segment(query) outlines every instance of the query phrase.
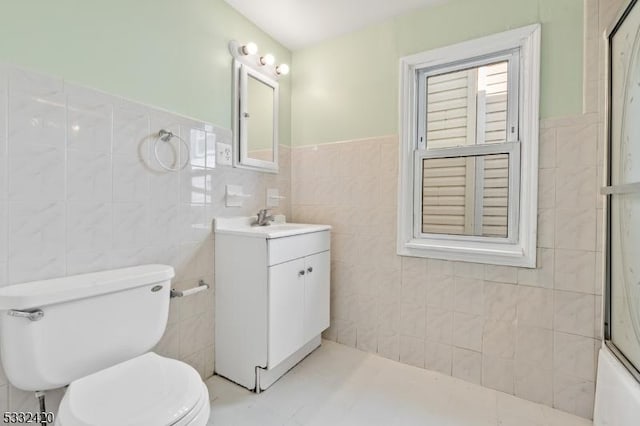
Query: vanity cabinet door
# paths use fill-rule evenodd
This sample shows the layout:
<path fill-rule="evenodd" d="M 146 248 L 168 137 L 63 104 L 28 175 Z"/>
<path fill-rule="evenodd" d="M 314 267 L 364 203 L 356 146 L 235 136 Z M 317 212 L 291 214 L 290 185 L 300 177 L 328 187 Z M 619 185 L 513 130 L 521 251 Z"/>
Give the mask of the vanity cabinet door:
<path fill-rule="evenodd" d="M 329 327 L 330 307 L 330 251 L 325 251 L 305 258 L 305 276 L 304 327 L 305 343 L 313 338 Z"/>
<path fill-rule="evenodd" d="M 302 258 L 269 267 L 268 333 L 268 368 L 274 367 L 302 347 L 305 342 L 304 327 L 303 323 L 305 299 L 305 283 L 306 271 L 304 258 Z"/>

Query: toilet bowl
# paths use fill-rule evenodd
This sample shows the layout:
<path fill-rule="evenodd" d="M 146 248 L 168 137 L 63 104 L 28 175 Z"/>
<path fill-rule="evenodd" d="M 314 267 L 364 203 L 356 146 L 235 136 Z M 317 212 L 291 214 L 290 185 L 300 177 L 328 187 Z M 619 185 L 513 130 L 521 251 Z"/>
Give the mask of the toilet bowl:
<path fill-rule="evenodd" d="M 74 381 L 69 386 L 61 402 L 56 419 L 55 426 L 109 426 L 113 425 L 126 426 L 150 425 L 157 426 L 198 426 L 207 424 L 210 412 L 209 395 L 206 387 L 195 370 L 183 362 L 162 357 L 151 352 Z"/>
<path fill-rule="evenodd" d="M 209 393 L 198 372 L 186 363 L 160 356 L 150 351 L 164 334 L 168 317 L 171 280 L 175 274 L 173 268 L 165 265 L 144 265 L 135 267 L 19 284 L 0 288 L 0 349 L 3 366 L 8 379 L 16 387 L 25 391 L 44 391 L 67 386 L 55 420 L 56 426 L 206 426 L 210 412 Z"/>

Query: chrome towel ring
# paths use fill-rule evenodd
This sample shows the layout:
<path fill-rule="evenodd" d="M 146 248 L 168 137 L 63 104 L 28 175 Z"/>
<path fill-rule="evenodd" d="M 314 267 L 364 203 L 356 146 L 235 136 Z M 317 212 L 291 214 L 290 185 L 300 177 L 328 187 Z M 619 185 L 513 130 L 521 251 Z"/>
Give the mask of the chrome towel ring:
<path fill-rule="evenodd" d="M 189 162 L 190 158 L 190 148 L 188 143 L 184 139 L 170 131 L 164 129 L 160 129 L 156 138 L 153 145 L 153 149 L 155 158 L 157 162 L 163 169 L 167 171 L 174 172 L 178 171 L 186 167 Z M 161 161 L 158 151 L 159 143 L 161 141 L 166 143 L 170 142 L 172 138 L 176 138 L 184 145 L 186 149 L 186 161 L 185 163 L 174 168 L 168 166 Z M 178 146 L 178 150 L 176 156 L 179 162 L 180 155 L 179 154 L 180 150 Z"/>

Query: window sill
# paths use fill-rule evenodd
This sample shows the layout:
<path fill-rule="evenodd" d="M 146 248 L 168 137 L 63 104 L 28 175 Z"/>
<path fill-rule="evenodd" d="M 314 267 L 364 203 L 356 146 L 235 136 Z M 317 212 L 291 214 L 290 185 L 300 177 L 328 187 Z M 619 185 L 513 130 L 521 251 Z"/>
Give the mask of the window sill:
<path fill-rule="evenodd" d="M 508 266 L 532 268 L 536 268 L 536 250 L 531 250 L 528 254 L 523 247 L 517 244 L 463 241 L 458 242 L 449 240 L 441 241 L 430 239 L 415 239 L 399 244 L 397 253 L 401 256 L 432 258 L 444 260 L 459 261 Z"/>

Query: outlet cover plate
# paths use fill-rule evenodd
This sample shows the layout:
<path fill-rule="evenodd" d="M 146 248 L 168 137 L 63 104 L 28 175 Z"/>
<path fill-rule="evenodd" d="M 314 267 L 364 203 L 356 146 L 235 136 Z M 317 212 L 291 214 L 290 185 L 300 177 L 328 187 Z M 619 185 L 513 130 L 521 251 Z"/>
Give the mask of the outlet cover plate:
<path fill-rule="evenodd" d="M 232 166 L 232 145 L 220 142 L 217 142 L 217 153 L 216 157 L 219 165 L 227 165 Z"/>
<path fill-rule="evenodd" d="M 276 188 L 268 188 L 266 194 L 266 207 L 268 208 L 272 208 L 279 207 L 280 203 L 280 199 L 285 198 L 279 196 L 279 190 Z"/>

